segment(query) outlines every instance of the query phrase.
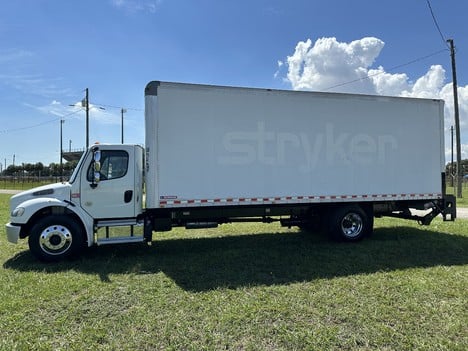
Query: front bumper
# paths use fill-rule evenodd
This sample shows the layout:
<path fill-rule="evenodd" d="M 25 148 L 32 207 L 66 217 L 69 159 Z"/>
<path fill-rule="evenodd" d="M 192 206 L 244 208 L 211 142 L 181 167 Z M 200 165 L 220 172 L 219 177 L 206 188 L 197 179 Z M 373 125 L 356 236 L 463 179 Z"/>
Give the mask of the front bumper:
<path fill-rule="evenodd" d="M 12 243 L 18 243 L 18 241 L 20 234 L 21 228 L 20 226 L 9 223 L 8 224 L 7 222 L 6 227 L 7 240 Z"/>

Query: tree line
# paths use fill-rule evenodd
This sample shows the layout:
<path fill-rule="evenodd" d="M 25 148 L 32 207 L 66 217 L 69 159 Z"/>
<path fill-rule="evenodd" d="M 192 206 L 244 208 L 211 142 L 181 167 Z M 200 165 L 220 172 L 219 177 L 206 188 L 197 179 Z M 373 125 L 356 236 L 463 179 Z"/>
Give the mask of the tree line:
<path fill-rule="evenodd" d="M 447 175 L 455 175 L 456 173 L 456 168 L 457 166 L 455 161 L 453 164 L 450 162 L 446 164 L 446 170 L 445 168 L 446 174 Z M 461 161 L 461 170 L 462 176 L 467 176 L 468 174 L 468 159 L 465 159 Z"/>
<path fill-rule="evenodd" d="M 51 163 L 47 166 L 40 162 L 34 163 L 36 164 L 28 163 L 17 165 L 11 165 L 9 166 L 1 172 L 1 175 L 11 177 L 11 176 L 20 177 L 38 177 L 61 176 L 63 168 L 63 176 L 71 175 L 73 171 L 77 164 L 77 161 L 64 162 L 61 167 L 60 163 Z"/>

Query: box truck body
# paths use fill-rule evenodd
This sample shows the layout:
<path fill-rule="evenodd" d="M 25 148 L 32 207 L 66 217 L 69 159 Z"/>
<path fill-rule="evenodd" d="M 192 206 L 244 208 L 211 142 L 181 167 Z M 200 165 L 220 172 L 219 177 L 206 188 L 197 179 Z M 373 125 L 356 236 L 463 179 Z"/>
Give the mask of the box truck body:
<path fill-rule="evenodd" d="M 146 97 L 147 197 L 148 207 L 207 206 L 214 204 L 233 205 L 267 203 L 320 202 L 339 199 L 354 201 L 394 198 L 399 200 L 442 197 L 441 175 L 445 169 L 444 156 L 443 100 L 408 99 L 371 96 L 203 86 L 157 82 L 148 86 Z"/>
<path fill-rule="evenodd" d="M 428 224 L 440 213 L 445 220 L 454 220 L 456 216 L 455 198 L 445 194 L 443 105 L 442 100 L 399 98 L 344 94 L 286 91 L 187 84 L 153 81 L 145 88 L 145 146 L 96 144 L 84 153 L 69 182 L 36 188 L 13 196 L 10 202 L 11 218 L 5 229 L 10 243 L 28 237 L 30 249 L 40 259 L 53 262 L 78 253 L 86 246 L 118 243 L 151 242 L 153 231 L 165 231 L 177 226 L 189 228 L 207 228 L 230 222 L 258 221 L 267 223 L 279 221 L 283 226 L 298 226 L 305 231 L 324 229 L 335 240 L 358 241 L 372 232 L 373 217 L 388 216 L 417 220 L 422 224 Z M 426 211 L 422 214 L 414 214 L 413 209 Z"/>

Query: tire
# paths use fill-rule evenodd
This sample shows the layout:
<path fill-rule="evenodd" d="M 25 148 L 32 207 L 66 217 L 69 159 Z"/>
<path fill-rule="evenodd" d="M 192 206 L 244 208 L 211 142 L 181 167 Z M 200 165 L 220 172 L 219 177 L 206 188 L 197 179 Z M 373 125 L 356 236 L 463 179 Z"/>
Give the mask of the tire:
<path fill-rule="evenodd" d="M 85 242 L 83 232 L 81 227 L 74 219 L 64 215 L 54 215 L 40 219 L 37 223 L 32 226 L 28 241 L 30 250 L 39 260 L 47 262 L 54 262 L 62 260 L 66 258 L 77 256 L 83 248 Z"/>
<path fill-rule="evenodd" d="M 334 209 L 329 220 L 329 234 L 332 239 L 336 241 L 355 242 L 362 240 L 366 236 L 370 235 L 372 233 L 373 225 L 373 221 L 372 214 L 365 211 L 358 205 L 346 205 Z"/>

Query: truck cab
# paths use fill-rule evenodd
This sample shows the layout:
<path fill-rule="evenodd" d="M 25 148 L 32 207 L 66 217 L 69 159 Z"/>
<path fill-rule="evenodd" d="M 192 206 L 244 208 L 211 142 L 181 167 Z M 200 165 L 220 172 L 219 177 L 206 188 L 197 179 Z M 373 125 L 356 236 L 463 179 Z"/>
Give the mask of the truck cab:
<path fill-rule="evenodd" d="M 135 235 L 134 228 L 141 224 L 138 219 L 143 207 L 143 147 L 136 145 L 101 145 L 97 144 L 89 148 L 83 155 L 68 182 L 48 185 L 22 192 L 13 196 L 10 201 L 11 214 L 10 221 L 6 226 L 7 237 L 10 242 L 15 243 L 21 238 L 28 238 L 31 251 L 42 260 L 53 261 L 76 254 L 87 245 L 111 243 L 116 241 L 123 242 L 143 241 L 143 237 Z M 111 236 L 108 229 L 112 227 L 128 227 L 129 232 L 116 238 Z M 106 232 L 100 235 L 101 228 Z"/>
<path fill-rule="evenodd" d="M 143 185 L 142 172 L 143 156 L 142 148 L 129 145 L 95 145 L 87 154 L 82 165 L 70 180 L 71 186 L 71 196 L 90 217 L 97 219 L 134 218 L 142 212 L 142 191 Z"/>

